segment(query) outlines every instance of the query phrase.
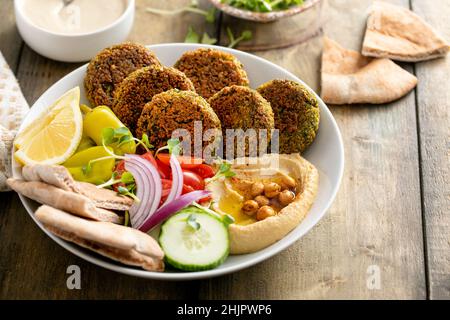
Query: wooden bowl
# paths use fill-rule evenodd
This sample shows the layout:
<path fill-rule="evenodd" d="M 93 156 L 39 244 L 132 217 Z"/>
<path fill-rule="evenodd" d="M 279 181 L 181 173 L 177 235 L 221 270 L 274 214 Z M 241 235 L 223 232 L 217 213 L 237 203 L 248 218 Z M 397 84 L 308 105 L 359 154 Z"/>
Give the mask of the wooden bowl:
<path fill-rule="evenodd" d="M 215 7 L 227 14 L 235 17 L 243 19 L 257 22 L 266 23 L 278 20 L 282 18 L 289 17 L 298 14 L 311 8 L 317 4 L 321 2 L 321 0 L 305 0 L 303 4 L 296 6 L 290 8 L 286 10 L 275 11 L 269 12 L 255 12 L 247 10 L 237 8 L 221 2 L 221 0 L 209 0 Z"/>

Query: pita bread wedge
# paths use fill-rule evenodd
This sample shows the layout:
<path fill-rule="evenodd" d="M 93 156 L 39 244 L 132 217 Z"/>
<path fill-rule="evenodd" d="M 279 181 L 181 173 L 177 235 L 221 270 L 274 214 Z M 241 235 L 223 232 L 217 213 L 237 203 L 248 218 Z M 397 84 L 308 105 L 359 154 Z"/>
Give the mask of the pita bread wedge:
<path fill-rule="evenodd" d="M 322 59 L 322 84 L 321 97 L 326 103 L 337 104 L 367 103 L 372 104 L 378 104 L 387 103 L 398 99 L 405 95 L 415 87 L 417 83 L 417 78 L 397 65 L 389 59 L 378 59 L 368 58 L 355 51 L 345 49 L 334 41 L 325 37 Z"/>
<path fill-rule="evenodd" d="M 55 186 L 38 181 L 27 181 L 9 178 L 7 181 L 8 186 L 15 191 L 42 204 L 46 204 L 59 209 L 64 210 L 82 217 L 98 221 L 105 221 L 115 223 L 122 223 L 123 221 L 122 217 L 111 211 L 99 208 L 88 198 L 82 195 L 55 187 Z"/>
<path fill-rule="evenodd" d="M 361 53 L 365 56 L 384 58 L 390 58 L 394 60 L 413 62 L 427 60 L 439 57 L 446 55 L 449 49 L 449 45 L 442 37 L 437 34 L 435 30 L 420 17 L 408 9 L 395 5 L 384 2 L 375 1 L 373 5 L 367 23 L 367 27 Z"/>
<path fill-rule="evenodd" d="M 106 222 L 100 222 L 85 220 L 69 214 L 63 211 L 44 205 L 39 208 L 35 214 L 36 218 L 44 225 L 44 227 L 57 236 L 103 255 L 112 259 L 128 265 L 139 266 L 146 270 L 155 271 L 164 271 L 164 254 L 156 241 L 150 236 L 138 230 Z"/>
<path fill-rule="evenodd" d="M 67 169 L 62 166 L 56 166 L 35 164 L 37 165 L 25 165 L 22 170 L 22 175 L 26 181 L 41 181 L 67 191 L 71 191 L 85 196 L 92 200 L 97 207 L 107 209 L 124 211 L 129 210 L 133 202 L 131 198 L 119 195 L 116 192 L 102 188 L 98 188 L 92 184 L 82 182 L 78 182 L 74 180 Z"/>

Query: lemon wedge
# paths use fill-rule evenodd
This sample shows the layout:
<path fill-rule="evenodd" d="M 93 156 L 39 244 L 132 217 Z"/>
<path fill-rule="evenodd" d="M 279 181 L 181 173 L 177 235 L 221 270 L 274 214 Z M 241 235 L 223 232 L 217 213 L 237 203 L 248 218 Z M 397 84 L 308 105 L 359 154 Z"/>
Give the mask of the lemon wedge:
<path fill-rule="evenodd" d="M 80 89 L 77 87 L 66 93 L 61 97 L 52 105 L 47 108 L 28 126 L 18 134 L 14 142 L 15 147 L 18 149 L 15 153 L 15 159 L 23 165 L 38 163 L 45 164 L 60 164 L 66 161 L 76 150 L 82 138 L 82 134 L 83 122 L 79 104 L 80 102 Z"/>

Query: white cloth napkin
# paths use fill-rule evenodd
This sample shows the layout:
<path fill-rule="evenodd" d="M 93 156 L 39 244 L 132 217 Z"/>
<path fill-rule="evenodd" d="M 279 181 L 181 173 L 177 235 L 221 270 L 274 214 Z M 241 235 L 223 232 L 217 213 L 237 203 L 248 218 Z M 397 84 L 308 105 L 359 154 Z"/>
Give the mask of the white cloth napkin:
<path fill-rule="evenodd" d="M 9 189 L 6 184 L 6 179 L 11 176 L 11 153 L 14 137 L 22 121 L 29 110 L 29 106 L 24 97 L 17 81 L 12 71 L 9 67 L 1 52 L 0 53 L 0 191 L 8 191 Z"/>

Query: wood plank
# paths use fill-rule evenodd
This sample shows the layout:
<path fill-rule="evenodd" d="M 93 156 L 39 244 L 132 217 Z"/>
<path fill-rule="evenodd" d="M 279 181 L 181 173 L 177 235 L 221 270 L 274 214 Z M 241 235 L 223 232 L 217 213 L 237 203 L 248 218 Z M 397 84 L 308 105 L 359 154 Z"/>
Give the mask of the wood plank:
<path fill-rule="evenodd" d="M 198 282 L 159 282 L 126 276 L 106 270 L 84 261 L 60 247 L 42 232 L 29 217 L 16 195 L 12 193 L 2 193 L 0 198 L 3 208 L 0 217 L 0 257 L 0 298 L 16 299 L 20 298 L 37 299 L 161 299 L 192 299 L 198 296 Z M 156 17 L 144 12 L 144 4 L 156 6 L 167 4 L 156 1 L 138 1 L 136 24 L 129 39 L 146 43 L 183 41 L 186 31 L 182 24 L 191 23 L 198 26 L 199 33 L 205 23 L 202 16 L 184 14 L 180 17 Z M 64 75 L 76 68 L 80 64 L 67 64 L 48 60 L 40 56 L 25 46 L 18 71 L 18 77 L 27 100 L 32 103 L 50 86 Z M 66 285 L 66 268 L 73 264 L 80 266 L 82 275 L 82 290 L 67 290 Z M 170 2 L 173 8 L 190 2 L 184 0 Z"/>
<path fill-rule="evenodd" d="M 427 246 L 427 255 L 430 299 L 450 299 L 450 164 L 450 150 L 449 146 L 450 136 L 450 116 L 449 103 L 450 99 L 448 75 L 450 74 L 450 57 L 448 57 L 416 64 L 416 71 L 419 81 L 417 89 L 417 96 L 420 138 L 422 173 L 423 209 L 425 221 Z M 412 0 L 412 9 L 440 32 L 444 38 L 450 41 L 450 30 L 448 26 L 448 17 L 450 13 L 450 4 L 444 0 L 428 2 Z"/>
<path fill-rule="evenodd" d="M 170 10 L 181 8 L 190 4 L 190 0 L 161 1 L 157 0 L 141 0 L 136 2 L 136 15 L 134 27 L 130 36 L 130 40 L 145 44 L 183 42 L 190 26 L 198 33 L 208 32 L 210 36 L 215 37 L 218 29 L 218 20 L 215 24 L 206 23 L 204 17 L 198 14 L 187 12 L 175 15 L 160 15 L 146 12 L 145 8 L 150 7 L 159 9 Z M 206 10 L 212 7 L 208 0 L 199 0 L 199 8 Z"/>
<path fill-rule="evenodd" d="M 414 92 L 398 101 L 387 105 L 372 106 L 366 105 L 330 107 L 343 135 L 346 157 L 346 167 L 340 191 L 334 204 L 325 217 L 314 229 L 294 245 L 278 255 L 252 268 L 203 283 L 200 292 L 200 298 L 225 299 L 358 299 L 376 298 L 421 299 L 426 297 L 421 216 L 419 172 Z M 325 33 L 346 47 L 359 51 L 365 26 L 367 8 L 372 1 L 348 1 L 330 0 L 324 9 Z M 303 44 L 284 49 L 256 53 L 294 72 L 315 89 L 319 89 L 320 56 L 322 48 L 321 39 L 315 38 Z M 380 290 L 369 290 L 367 284 L 371 265 L 380 270 Z M 394 1 L 407 6 L 409 1 Z M 408 64 L 405 69 L 412 71 L 412 67 Z"/>
<path fill-rule="evenodd" d="M 15 73 L 19 58 L 19 53 L 22 45 L 22 41 L 15 25 L 14 8 L 14 0 L 7 0 L 2 2 L 1 6 L 0 15 L 0 50 L 4 56 L 6 60 Z"/>

